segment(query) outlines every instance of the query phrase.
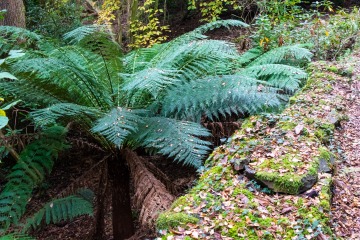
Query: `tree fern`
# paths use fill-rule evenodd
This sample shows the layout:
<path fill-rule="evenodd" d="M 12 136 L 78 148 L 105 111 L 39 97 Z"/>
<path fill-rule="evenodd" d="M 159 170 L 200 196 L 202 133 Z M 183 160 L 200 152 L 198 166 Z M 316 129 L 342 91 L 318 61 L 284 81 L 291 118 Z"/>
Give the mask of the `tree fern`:
<path fill-rule="evenodd" d="M 0 26 L 0 36 L 2 36 L 6 38 L 8 40 L 14 41 L 14 42 L 18 40 L 26 40 L 28 44 L 30 44 L 41 40 L 42 38 L 41 36 L 35 33 L 25 29 L 11 26 Z"/>
<path fill-rule="evenodd" d="M 53 127 L 46 130 L 39 140 L 37 140 L 30 144 L 21 152 L 19 160 L 16 165 L 12 168 L 11 172 L 7 177 L 8 182 L 5 185 L 0 195 L 0 230 L 5 230 L 13 223 L 17 224 L 24 212 L 28 201 L 34 188 L 43 181 L 45 176 L 51 172 L 54 160 L 59 152 L 68 146 L 64 144 L 65 129 L 61 127 Z"/>
<path fill-rule="evenodd" d="M 204 25 L 167 43 L 156 45 L 148 49 L 140 49 L 130 53 L 122 58 L 117 45 L 111 42 L 111 38 L 102 31 L 94 27 L 83 27 L 64 36 L 72 45 L 46 51 L 32 59 L 30 54 L 9 64 L 9 72 L 16 74 L 17 80 L 0 80 L 0 89 L 10 89 L 12 93 L 26 99 L 35 99 L 44 109 L 37 111 L 32 115 L 37 122 L 49 123 L 59 120 L 62 116 L 66 119 L 85 119 L 92 124 L 92 131 L 105 137 L 111 143 L 119 147 L 135 142 L 140 143 L 133 138 L 137 136 L 146 143 L 140 146 L 154 149 L 159 153 L 171 156 L 180 161 L 198 164 L 199 159 L 195 160 L 196 154 L 189 154 L 192 146 L 186 147 L 187 154 L 182 154 L 175 148 L 169 148 L 167 143 L 151 146 L 159 137 L 142 126 L 159 126 L 151 119 L 168 117 L 168 124 L 163 125 L 171 128 L 170 123 L 175 124 L 173 129 L 168 129 L 174 138 L 183 140 L 185 135 L 178 131 L 181 122 L 190 120 L 200 122 L 200 117 L 218 118 L 226 115 L 255 112 L 280 105 L 282 97 L 278 90 L 291 91 L 297 89 L 305 74 L 302 70 L 284 64 L 294 64 L 310 58 L 311 54 L 303 45 L 287 46 L 264 53 L 258 49 L 253 49 L 241 56 L 237 52 L 234 45 L 224 41 L 208 40 L 204 33 L 216 27 L 248 26 L 240 21 L 225 20 Z M 194 137 L 201 138 L 205 133 L 199 128 Z M 201 148 L 206 144 L 200 141 L 193 141 Z M 48 96 L 49 101 L 40 102 Z M 199 156 L 205 156 L 205 150 Z"/>
<path fill-rule="evenodd" d="M 92 191 L 88 189 L 81 189 L 74 195 L 73 195 L 58 199 L 55 199 L 49 202 L 42 208 L 38 211 L 31 217 L 27 219 L 25 224 L 22 229 L 23 232 L 27 232 L 32 229 L 33 231 L 39 227 L 44 223 L 48 224 L 52 223 L 56 224 L 62 221 L 70 221 L 79 216 L 84 215 L 93 215 L 93 201 L 94 195 Z"/>
<path fill-rule="evenodd" d="M 86 38 L 97 33 L 105 31 L 105 27 L 101 25 L 86 25 L 77 28 L 69 32 L 64 34 L 63 38 L 67 41 L 71 43 L 71 44 L 75 44 L 80 42 Z"/>

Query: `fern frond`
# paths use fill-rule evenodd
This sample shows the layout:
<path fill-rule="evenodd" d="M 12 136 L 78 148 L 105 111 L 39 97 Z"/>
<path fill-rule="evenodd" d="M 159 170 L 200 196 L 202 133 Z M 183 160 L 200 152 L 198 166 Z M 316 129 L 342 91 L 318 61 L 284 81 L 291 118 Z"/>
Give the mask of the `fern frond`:
<path fill-rule="evenodd" d="M 0 237 L 0 240 L 35 240 L 35 238 L 28 236 L 24 234 L 10 234 Z"/>
<path fill-rule="evenodd" d="M 106 30 L 105 26 L 99 25 L 84 25 L 64 34 L 63 38 L 65 41 L 69 41 L 72 44 L 78 43 L 87 37 L 88 37 L 96 33 L 103 32 Z"/>
<path fill-rule="evenodd" d="M 160 52 L 147 63 L 148 64 L 142 63 L 144 69 L 132 74 L 124 74 L 120 75 L 125 79 L 124 91 L 144 91 L 145 89 L 152 94 L 153 98 L 156 99 L 164 89 L 184 81 L 188 81 L 207 75 L 220 74 L 228 72 L 231 70 L 231 66 L 230 62 L 237 56 L 237 52 L 235 46 L 224 41 L 210 40 L 203 40 L 201 41 L 195 41 L 174 47 L 175 48 L 168 48 L 162 52 Z M 139 65 L 135 66 L 138 70 Z"/>
<path fill-rule="evenodd" d="M 2 36 L 6 37 L 6 39 L 15 41 L 18 40 L 25 40 L 34 42 L 35 41 L 39 41 L 43 38 L 41 36 L 35 33 L 25 29 L 12 26 L 0 26 L 0 36 Z"/>
<path fill-rule="evenodd" d="M 249 63 L 260 56 L 264 53 L 263 48 L 259 47 L 255 47 L 257 48 L 252 48 L 247 51 L 240 56 L 236 59 L 238 64 L 241 66 L 247 65 Z"/>
<path fill-rule="evenodd" d="M 266 83 L 245 75 L 228 75 L 226 76 L 216 76 L 189 82 L 172 88 L 167 91 L 163 101 L 162 110 L 162 114 L 166 116 L 176 117 L 182 119 L 187 119 L 195 121 L 199 121 L 202 115 L 204 114 L 211 119 L 223 116 L 248 112 L 251 113 L 257 112 L 267 107 L 277 107 L 280 103 L 279 96 L 274 88 L 266 87 Z M 265 85 L 260 92 L 258 86 L 261 83 Z"/>
<path fill-rule="evenodd" d="M 149 48 L 140 48 L 132 51 L 125 55 L 123 59 L 124 65 L 124 73 L 132 74 L 136 72 L 140 71 L 146 68 L 154 57 L 155 57 L 166 48 L 167 44 L 165 43 L 163 44 L 156 44 Z"/>
<path fill-rule="evenodd" d="M 293 61 L 297 62 L 306 61 L 311 61 L 311 57 L 314 55 L 305 47 L 309 47 L 309 45 L 303 44 L 295 44 L 297 45 L 284 46 L 276 48 L 273 49 L 265 53 L 250 63 L 249 66 L 261 65 L 266 64 L 289 63 L 293 62 Z"/>
<path fill-rule="evenodd" d="M 107 138 L 111 142 L 117 146 L 121 147 L 125 140 L 129 135 L 134 133 L 138 130 L 138 126 L 142 121 L 140 115 L 145 114 L 145 111 L 141 110 L 134 110 L 118 107 L 112 110 L 107 114 L 103 117 L 98 120 L 97 121 L 92 129 L 92 132 L 101 134 Z"/>
<path fill-rule="evenodd" d="M 144 118 L 144 122 L 140 125 L 136 135 L 129 137 L 141 146 L 161 154 L 172 158 L 176 161 L 183 163 L 185 165 L 191 165 L 195 167 L 200 167 L 202 163 L 201 161 L 206 157 L 210 149 L 210 143 L 200 139 L 203 137 L 207 137 L 211 135 L 208 130 L 203 127 L 199 124 L 192 122 L 184 121 L 180 121 L 173 119 L 161 117 L 151 117 L 147 118 Z"/>
<path fill-rule="evenodd" d="M 54 160 L 57 156 L 58 152 L 66 148 L 68 146 L 64 144 L 66 130 L 62 127 L 55 126 L 46 130 L 39 140 L 37 140 L 28 145 L 21 153 L 18 163 L 13 167 L 11 172 L 7 177 L 8 182 L 5 185 L 0 195 L 0 230 L 5 230 L 13 223 L 17 224 L 24 212 L 29 199 L 34 188 L 43 181 L 44 177 L 51 172 Z"/>
<path fill-rule="evenodd" d="M 93 201 L 94 195 L 92 191 L 88 189 L 81 189 L 76 195 L 72 195 L 67 197 L 53 200 L 48 203 L 31 217 L 27 219 L 22 231 L 27 233 L 30 229 L 34 230 L 41 226 L 44 223 L 48 224 L 52 223 L 56 224 L 62 221 L 68 221 L 82 215 L 93 215 Z"/>
<path fill-rule="evenodd" d="M 191 32 L 189 33 L 198 33 L 202 34 L 206 32 L 210 31 L 214 29 L 224 27 L 228 28 L 233 27 L 249 27 L 249 25 L 243 22 L 238 20 L 229 19 L 227 20 L 219 20 L 208 23 L 201 26 L 197 28 Z"/>
<path fill-rule="evenodd" d="M 291 91 L 297 90 L 301 81 L 307 78 L 307 73 L 303 70 L 299 68 L 291 66 L 280 64 L 264 64 L 262 65 L 257 65 L 245 68 L 244 70 L 240 71 L 240 74 L 252 77 L 266 81 L 270 85 L 274 87 L 279 88 L 286 90 Z"/>
<path fill-rule="evenodd" d="M 48 57 L 20 60 L 11 65 L 12 72 L 20 78 L 24 78 L 33 84 L 51 93 L 55 96 L 66 101 L 72 102 L 75 100 L 78 104 L 101 107 L 112 105 L 111 95 L 115 92 L 114 88 L 119 84 L 120 79 L 114 69 L 109 71 L 103 59 L 98 55 L 85 50 L 79 47 L 71 46 L 69 47 L 64 47 L 48 53 Z"/>
<path fill-rule="evenodd" d="M 147 68 L 135 74 L 122 74 L 120 75 L 126 82 L 122 90 L 124 91 L 133 92 L 139 91 L 141 92 L 145 90 L 151 93 L 151 95 L 155 98 L 157 97 L 161 89 L 162 89 L 166 86 L 174 84 L 176 81 L 180 81 L 175 78 L 177 72 L 176 70 L 166 69 L 151 68 Z"/>
<path fill-rule="evenodd" d="M 101 113 L 97 108 L 93 108 L 75 104 L 69 103 L 58 103 L 60 104 L 55 104 L 48 107 L 44 109 L 36 110 L 30 113 L 30 115 L 35 121 L 38 125 L 42 125 L 44 126 L 54 124 L 61 118 L 71 117 L 79 119 L 79 120 L 88 118 L 95 119 L 99 117 Z"/>

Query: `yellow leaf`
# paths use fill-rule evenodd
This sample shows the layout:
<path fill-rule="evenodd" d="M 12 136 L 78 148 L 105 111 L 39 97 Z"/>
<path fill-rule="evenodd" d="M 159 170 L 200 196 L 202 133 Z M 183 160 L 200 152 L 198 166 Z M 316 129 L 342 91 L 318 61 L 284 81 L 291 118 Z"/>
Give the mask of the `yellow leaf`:
<path fill-rule="evenodd" d="M 0 116 L 5 116 L 6 118 L 6 114 L 4 110 L 0 109 Z"/>

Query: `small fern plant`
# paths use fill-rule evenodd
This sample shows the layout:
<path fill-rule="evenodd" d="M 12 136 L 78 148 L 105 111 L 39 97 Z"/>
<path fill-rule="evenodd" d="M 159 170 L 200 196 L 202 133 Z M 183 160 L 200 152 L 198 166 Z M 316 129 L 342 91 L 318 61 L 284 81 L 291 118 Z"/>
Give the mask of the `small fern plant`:
<path fill-rule="evenodd" d="M 65 143 L 66 128 L 56 126 L 44 130 L 39 139 L 27 145 L 20 155 L 18 161 L 7 176 L 7 181 L 0 194 L 0 232 L 5 232 L 12 224 L 19 225 L 21 218 L 25 212 L 27 204 L 32 196 L 32 191 L 43 182 L 46 176 L 50 174 L 54 164 L 54 161 L 57 157 L 58 153 L 68 147 Z M 63 221 L 71 220 L 75 217 L 82 215 L 93 215 L 93 209 L 92 205 L 93 199 L 93 193 L 87 189 L 79 189 L 76 194 L 64 198 L 56 199 L 48 203 L 41 209 L 31 217 L 27 219 L 25 224 L 22 228 L 23 233 L 39 227 L 44 223 L 57 223 Z M 21 235 L 12 234 L 3 239 L 29 239 Z"/>
<path fill-rule="evenodd" d="M 79 216 L 84 215 L 93 215 L 93 203 L 94 195 L 92 191 L 88 189 L 79 189 L 75 194 L 63 198 L 55 199 L 49 202 L 31 217 L 27 218 L 25 223 L 22 228 L 22 232 L 25 233 L 31 230 L 34 230 L 40 227 L 44 224 L 48 224 L 52 223 L 54 224 L 58 223 L 62 221 L 70 221 Z"/>
<path fill-rule="evenodd" d="M 59 152 L 68 146 L 64 143 L 64 139 L 66 131 L 63 127 L 52 127 L 43 132 L 41 137 L 30 144 L 21 152 L 18 162 L 14 166 L 11 171 L 7 176 L 7 181 L 0 194 L 0 231 L 6 231 L 12 223 L 17 224 L 25 212 L 27 204 L 32 195 L 33 190 L 40 184 L 51 171 L 55 160 Z"/>

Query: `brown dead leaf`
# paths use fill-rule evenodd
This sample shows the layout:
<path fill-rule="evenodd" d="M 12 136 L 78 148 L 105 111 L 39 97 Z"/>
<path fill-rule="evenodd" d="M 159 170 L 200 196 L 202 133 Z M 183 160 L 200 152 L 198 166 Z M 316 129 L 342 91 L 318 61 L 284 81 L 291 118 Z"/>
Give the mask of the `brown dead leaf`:
<path fill-rule="evenodd" d="M 292 211 L 293 209 L 293 207 L 286 207 L 288 208 L 283 208 L 281 212 L 282 215 L 286 214 Z"/>

